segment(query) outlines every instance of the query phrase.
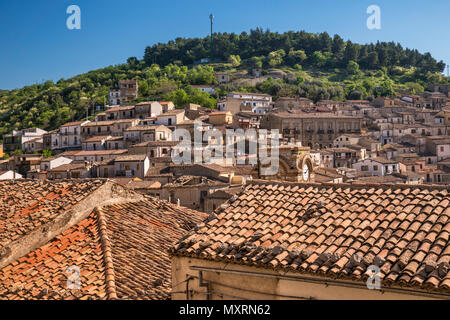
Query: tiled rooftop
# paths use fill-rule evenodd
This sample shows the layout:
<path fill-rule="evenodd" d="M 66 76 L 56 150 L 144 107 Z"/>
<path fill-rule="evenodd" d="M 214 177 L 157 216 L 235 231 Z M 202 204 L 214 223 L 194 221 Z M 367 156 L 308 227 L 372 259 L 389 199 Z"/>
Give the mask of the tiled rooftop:
<path fill-rule="evenodd" d="M 1 230 L 0 261 L 0 299 L 170 299 L 171 281 L 171 268 L 168 249 L 188 231 L 206 218 L 206 214 L 173 205 L 166 202 L 136 194 L 106 180 L 74 180 L 59 182 L 38 182 L 34 181 L 8 182 L 0 184 L 0 226 Z M 53 235 L 55 225 L 62 222 L 55 217 L 68 215 L 73 218 L 76 214 L 72 209 L 81 204 L 84 209 L 92 204 L 92 194 L 97 195 L 95 199 L 100 207 L 92 207 L 78 222 L 66 227 L 62 225 L 57 234 Z M 68 268 L 74 266 L 80 269 L 80 289 L 72 289 L 67 286 L 67 280 L 72 274 Z M 28 250 L 20 255 L 12 243 L 18 242 Z M 29 241 L 39 226 L 43 227 L 43 234 L 38 234 L 38 240 Z M 8 264 L 3 262 L 11 253 L 13 257 Z M 110 187 L 112 194 L 106 193 L 106 187 Z M 38 245 L 36 244 L 42 237 L 46 240 Z M 110 199 L 105 202 L 101 196 Z"/>
<path fill-rule="evenodd" d="M 95 181 L 89 180 L 79 181 L 79 180 L 56 182 L 47 182 L 32 180 L 27 181 L 0 181 L 0 250 L 7 244 L 27 234 L 38 227 L 51 221 L 64 212 L 68 210 L 75 204 L 79 202 L 98 188 L 105 182 L 99 180 Z"/>
<path fill-rule="evenodd" d="M 171 262 L 168 252 L 169 248 L 187 232 L 206 218 L 206 214 L 169 204 L 149 197 L 147 200 L 110 206 L 103 209 L 107 223 L 107 234 L 111 243 L 111 250 L 115 275 L 115 283 L 118 299 L 169 299 L 171 288 Z"/>
<path fill-rule="evenodd" d="M 254 181 L 238 197 L 223 205 L 216 212 L 216 216 L 201 224 L 198 230 L 189 234 L 171 250 L 172 254 L 280 270 L 310 274 L 324 277 L 365 281 L 370 274 L 367 267 L 374 264 L 380 267 L 383 286 L 408 286 L 420 290 L 450 292 L 450 201 L 449 188 L 434 186 L 421 187 L 402 185 L 366 185 L 352 186 L 344 184 L 301 184 Z"/>
<path fill-rule="evenodd" d="M 28 300 L 35 299 L 105 299 L 107 295 L 105 269 L 103 261 L 103 257 L 95 212 L 89 217 L 70 229 L 62 233 L 50 242 L 0 270 L 0 299 L 6 299 L 11 300 L 24 299 Z M 67 288 L 67 279 L 73 274 L 68 267 L 77 266 L 80 270 L 80 280 L 81 288 L 72 290 Z"/>

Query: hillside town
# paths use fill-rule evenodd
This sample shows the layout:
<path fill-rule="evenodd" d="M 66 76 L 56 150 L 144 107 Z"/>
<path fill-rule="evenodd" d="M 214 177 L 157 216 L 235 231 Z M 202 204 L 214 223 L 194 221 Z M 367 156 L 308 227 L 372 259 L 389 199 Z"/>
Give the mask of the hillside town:
<path fill-rule="evenodd" d="M 450 85 L 432 85 L 423 93 L 397 92 L 396 97 L 378 97 L 372 100 L 314 101 L 300 97 L 280 97 L 275 100 L 268 93 L 230 92 L 221 98 L 215 110 L 194 104 L 179 106 L 170 101 L 133 102 L 138 98 L 138 80 L 121 80 L 109 93 L 109 103 L 91 119 L 73 120 L 52 131 L 29 127 L 3 136 L 2 154 L 12 155 L 0 162 L 0 228 L 0 298 L 9 299 L 266 299 L 289 298 L 301 299 L 334 298 L 399 299 L 417 297 L 441 298 L 450 291 L 449 251 L 450 215 L 448 186 L 450 182 Z M 278 172 L 264 175 L 262 163 L 253 161 L 248 147 L 232 161 L 174 164 L 173 155 L 179 142 L 176 129 L 185 129 L 194 138 L 196 131 L 254 130 L 265 135 L 277 131 Z M 383 290 L 368 291 L 365 287 L 369 266 L 379 266 L 383 275 Z M 66 268 L 73 265 L 80 269 L 80 286 L 74 290 L 66 287 Z M 322 277 L 322 281 L 296 278 L 297 271 Z M 216 73 L 219 84 L 230 80 L 226 73 Z M 206 148 L 210 140 L 203 137 L 200 148 Z M 350 278 L 355 289 L 342 286 Z M 212 91 L 215 87 L 201 86 L 201 90 Z M 233 265 L 232 271 L 226 270 L 225 264 Z M 285 280 L 277 285 L 272 279 Z M 267 274 L 257 273 L 262 267 Z"/>
<path fill-rule="evenodd" d="M 395 183 L 415 185 L 428 184 L 447 185 L 450 181 L 450 98 L 448 85 L 434 85 L 421 95 L 399 94 L 395 98 L 379 97 L 371 101 L 319 101 L 315 103 L 307 98 L 293 97 L 280 97 L 274 101 L 270 95 L 244 92 L 230 92 L 219 101 L 215 110 L 192 104 L 177 107 L 171 101 L 151 101 L 131 104 L 138 96 L 138 80 L 122 80 L 118 87 L 110 90 L 110 104 L 91 121 L 83 120 L 69 122 L 52 131 L 32 128 L 15 131 L 3 137 L 3 153 L 13 154 L 19 149 L 19 154 L 0 161 L 0 179 L 28 179 L 51 180 L 82 178 L 106 178 L 116 180 L 127 187 L 145 194 L 155 195 L 193 209 L 207 212 L 216 191 L 228 193 L 255 178 L 261 178 L 256 167 L 247 161 L 243 164 L 203 163 L 188 165 L 174 165 L 171 156 L 178 142 L 173 134 L 176 129 L 185 129 L 192 133 L 196 130 L 218 130 L 224 133 L 231 129 L 279 131 L 280 150 L 296 148 L 303 153 L 297 157 L 309 157 L 311 175 L 309 182 L 353 183 Z M 303 181 L 300 168 L 282 166 L 276 178 L 280 180 Z M 187 186 L 196 191 L 187 196 L 182 190 Z M 227 81 L 222 72 L 217 75 L 218 81 Z M 50 151 L 51 157 L 43 157 L 43 150 Z M 193 126 L 196 121 L 201 129 Z"/>

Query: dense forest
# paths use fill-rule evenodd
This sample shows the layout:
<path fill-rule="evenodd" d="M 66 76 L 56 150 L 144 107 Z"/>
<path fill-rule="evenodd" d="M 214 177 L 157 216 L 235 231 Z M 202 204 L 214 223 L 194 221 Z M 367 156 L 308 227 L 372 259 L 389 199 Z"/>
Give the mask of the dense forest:
<path fill-rule="evenodd" d="M 338 34 L 331 37 L 325 32 L 320 34 L 308 33 L 304 31 L 296 32 L 291 31 L 281 34 L 257 28 L 249 33 L 244 32 L 239 35 L 232 33 L 219 33 L 214 35 L 214 57 L 225 61 L 230 55 L 239 55 L 241 59 L 251 59 L 257 63 L 259 57 L 265 57 L 274 52 L 286 55 L 286 63 L 293 66 L 300 61 L 308 65 L 320 65 L 328 68 L 345 67 L 351 61 L 357 62 L 362 69 L 374 69 L 382 67 L 415 67 L 432 72 L 442 72 L 446 64 L 442 61 L 437 62 L 429 53 L 421 54 L 416 50 L 404 49 L 399 43 L 389 42 L 390 43 L 380 42 L 373 44 L 362 45 L 343 40 Z M 159 43 L 146 48 L 144 58 L 146 65 L 157 64 L 163 66 L 173 62 L 185 65 L 190 65 L 199 59 L 210 56 L 210 36 L 203 38 L 178 38 L 165 44 Z M 277 59 L 276 55 L 273 59 Z"/>
<path fill-rule="evenodd" d="M 256 91 L 268 93 L 274 96 L 297 95 L 307 97 L 315 101 L 322 99 L 370 99 L 379 95 L 390 96 L 400 87 L 414 93 L 423 91 L 427 84 L 449 82 L 449 79 L 440 74 L 446 65 L 441 61 L 436 61 L 429 53 L 421 54 L 417 50 L 405 49 L 399 44 L 379 42 L 375 44 L 361 45 L 346 41 L 337 35 L 331 37 L 325 33 L 287 32 L 281 34 L 257 29 L 240 35 L 224 33 L 215 34 L 214 63 L 204 65 L 195 63 L 200 59 L 209 57 L 210 38 L 179 38 L 166 44 L 157 44 L 146 48 L 143 60 L 131 56 L 125 63 L 96 70 L 67 79 L 62 79 L 56 82 L 49 81 L 14 90 L 0 90 L 0 137 L 16 128 L 39 127 L 48 130 L 57 128 L 67 121 L 93 117 L 95 106 L 107 105 L 109 89 L 117 86 L 118 79 L 139 79 L 139 100 L 172 100 L 179 106 L 190 102 L 213 108 L 220 96 L 231 90 Z M 216 94 L 210 95 L 191 86 L 201 84 L 217 84 L 214 71 L 249 72 L 254 68 L 262 69 L 263 73 L 276 69 L 291 74 L 291 78 L 274 80 L 270 77 L 253 86 L 247 84 L 218 86 Z"/>

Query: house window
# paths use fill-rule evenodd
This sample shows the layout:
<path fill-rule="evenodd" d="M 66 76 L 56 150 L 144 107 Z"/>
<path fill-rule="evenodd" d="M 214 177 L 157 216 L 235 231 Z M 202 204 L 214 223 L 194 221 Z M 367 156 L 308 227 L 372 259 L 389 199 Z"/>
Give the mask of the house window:
<path fill-rule="evenodd" d="M 367 165 L 363 165 L 361 168 L 361 171 L 368 171 L 369 169 Z"/>
<path fill-rule="evenodd" d="M 373 168 L 374 171 L 378 171 L 378 165 L 374 165 Z"/>

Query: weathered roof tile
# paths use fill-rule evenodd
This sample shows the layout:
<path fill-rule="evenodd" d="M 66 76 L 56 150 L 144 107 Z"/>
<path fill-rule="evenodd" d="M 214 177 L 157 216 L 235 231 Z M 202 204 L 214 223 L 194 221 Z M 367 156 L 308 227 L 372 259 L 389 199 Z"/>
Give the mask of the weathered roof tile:
<path fill-rule="evenodd" d="M 229 263 L 238 262 L 257 267 L 266 267 L 314 273 L 332 277 L 346 277 L 356 280 L 363 281 L 368 277 L 367 268 L 371 263 L 380 266 L 383 285 L 405 285 L 427 290 L 441 290 L 449 292 L 450 278 L 450 270 L 443 268 L 439 276 L 438 263 L 444 263 L 450 259 L 450 246 L 448 242 L 450 234 L 450 216 L 448 191 L 446 187 L 394 186 L 387 185 L 374 187 L 368 186 L 301 184 L 255 181 L 248 185 L 236 200 L 231 200 L 227 220 L 240 213 L 243 206 L 253 207 L 258 214 L 246 217 L 239 216 L 240 225 L 236 228 L 247 228 L 246 219 L 253 222 L 263 236 L 256 241 L 252 241 L 250 231 L 240 235 L 247 242 L 252 242 L 255 246 L 248 252 L 240 252 L 238 258 L 234 252 L 229 252 L 225 258 Z M 230 236 L 230 230 L 214 228 L 223 223 L 217 218 L 211 221 L 210 228 L 198 230 L 193 238 L 204 237 L 213 241 L 226 242 Z M 202 257 L 191 245 L 181 251 L 174 248 L 170 251 L 175 255 Z M 250 204 L 244 200 L 253 194 L 264 195 L 263 209 L 259 211 L 256 204 Z M 286 249 L 275 256 L 271 253 L 273 249 L 280 246 Z M 214 253 L 206 259 L 213 260 L 219 259 L 219 255 Z M 262 246 L 265 250 L 259 251 Z"/>

